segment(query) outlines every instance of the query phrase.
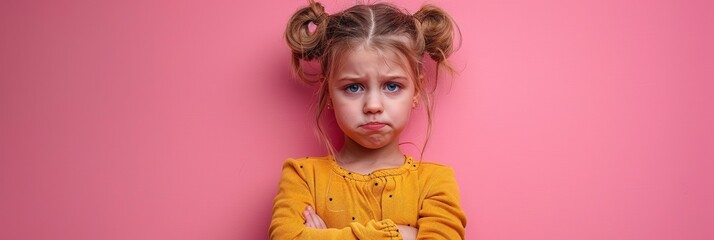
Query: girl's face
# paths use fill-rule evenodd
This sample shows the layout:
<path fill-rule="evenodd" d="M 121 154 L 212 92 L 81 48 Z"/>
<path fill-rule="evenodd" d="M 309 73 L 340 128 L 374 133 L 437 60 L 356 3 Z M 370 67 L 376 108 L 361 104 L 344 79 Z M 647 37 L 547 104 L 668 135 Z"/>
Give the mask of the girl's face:
<path fill-rule="evenodd" d="M 369 149 L 378 149 L 398 140 L 400 134 L 407 124 L 412 109 L 416 102 L 415 86 L 407 70 L 403 68 L 402 60 L 398 55 L 390 52 L 380 52 L 367 48 L 361 47 L 342 57 L 342 66 L 335 71 L 329 83 L 329 96 L 334 110 L 337 123 L 345 135 L 358 144 Z"/>

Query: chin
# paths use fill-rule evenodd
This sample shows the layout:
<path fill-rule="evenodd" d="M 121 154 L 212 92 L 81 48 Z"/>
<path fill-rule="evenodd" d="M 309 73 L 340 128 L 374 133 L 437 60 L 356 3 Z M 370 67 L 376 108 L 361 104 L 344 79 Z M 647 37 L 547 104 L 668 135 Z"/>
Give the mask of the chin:
<path fill-rule="evenodd" d="M 371 150 L 376 150 L 384 147 L 385 146 L 387 145 L 385 144 L 381 144 L 383 145 L 361 145 L 364 147 Z"/>
<path fill-rule="evenodd" d="M 374 142 L 358 143 L 362 146 L 366 148 L 374 150 L 382 148 L 388 145 L 390 143 L 385 141 L 380 141 L 378 142 Z"/>
<path fill-rule="evenodd" d="M 392 142 L 396 140 L 389 135 L 385 136 L 384 134 L 374 134 L 376 135 L 359 136 L 359 135 L 352 137 L 347 136 L 352 142 L 364 148 L 372 150 L 380 149 L 388 145 Z"/>

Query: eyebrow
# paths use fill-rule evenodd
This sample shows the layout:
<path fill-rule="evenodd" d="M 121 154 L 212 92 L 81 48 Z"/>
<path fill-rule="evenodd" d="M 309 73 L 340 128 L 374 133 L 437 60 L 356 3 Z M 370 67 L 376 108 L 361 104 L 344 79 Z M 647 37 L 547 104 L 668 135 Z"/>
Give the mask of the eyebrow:
<path fill-rule="evenodd" d="M 341 78 L 336 81 L 339 82 L 343 82 L 345 81 L 356 82 L 361 80 L 365 78 L 357 77 L 343 77 L 345 78 Z"/>
<path fill-rule="evenodd" d="M 408 76 L 396 75 L 391 75 L 393 76 L 388 76 L 383 79 L 390 80 L 401 79 L 408 80 L 409 78 Z"/>
<path fill-rule="evenodd" d="M 392 76 L 387 76 L 380 78 L 380 81 L 391 81 L 397 79 L 403 79 L 405 80 L 410 79 L 406 76 L 400 75 L 390 75 Z M 345 77 L 337 80 L 337 82 L 341 82 L 345 81 L 356 82 L 363 80 L 367 78 L 359 77 Z"/>

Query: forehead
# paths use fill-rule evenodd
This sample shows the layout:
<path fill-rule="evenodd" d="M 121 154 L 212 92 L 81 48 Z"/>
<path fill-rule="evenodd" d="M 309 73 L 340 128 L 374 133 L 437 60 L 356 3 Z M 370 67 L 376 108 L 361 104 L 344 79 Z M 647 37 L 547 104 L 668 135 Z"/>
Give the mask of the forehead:
<path fill-rule="evenodd" d="M 408 75 L 408 64 L 404 55 L 392 50 L 384 50 L 363 45 L 356 48 L 337 57 L 340 58 L 335 62 L 337 65 L 334 74 L 335 78 L 341 78 L 346 77 L 343 75 L 367 75 L 371 74 L 386 75 L 401 75 L 405 77 Z"/>

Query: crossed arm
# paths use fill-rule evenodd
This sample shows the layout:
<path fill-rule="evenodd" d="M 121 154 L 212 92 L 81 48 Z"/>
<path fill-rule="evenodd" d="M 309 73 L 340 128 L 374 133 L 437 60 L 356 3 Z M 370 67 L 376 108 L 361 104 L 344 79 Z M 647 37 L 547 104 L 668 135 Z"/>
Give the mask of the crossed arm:
<path fill-rule="evenodd" d="M 328 228 L 322 219 L 319 217 L 311 206 L 307 206 L 303 213 L 305 219 L 305 226 L 310 228 L 319 229 L 326 229 Z M 413 227 L 402 225 L 397 225 L 398 231 L 401 235 L 402 239 L 407 240 L 415 240 L 417 233 L 418 229 Z"/>
<path fill-rule="evenodd" d="M 311 206 L 314 202 L 313 193 L 314 189 L 309 186 L 314 179 L 308 167 L 302 168 L 299 162 L 290 159 L 283 165 L 283 171 L 273 209 L 273 214 L 270 227 L 270 239 L 342 239 L 347 240 L 370 239 L 451 239 L 455 240 L 464 238 L 465 217 L 459 206 L 458 189 L 452 171 L 446 168 L 440 169 L 425 177 L 430 179 L 429 186 L 425 186 L 420 207 L 418 211 L 417 228 L 395 224 L 391 219 L 371 220 L 365 223 L 353 222 L 342 228 L 329 228 Z"/>

